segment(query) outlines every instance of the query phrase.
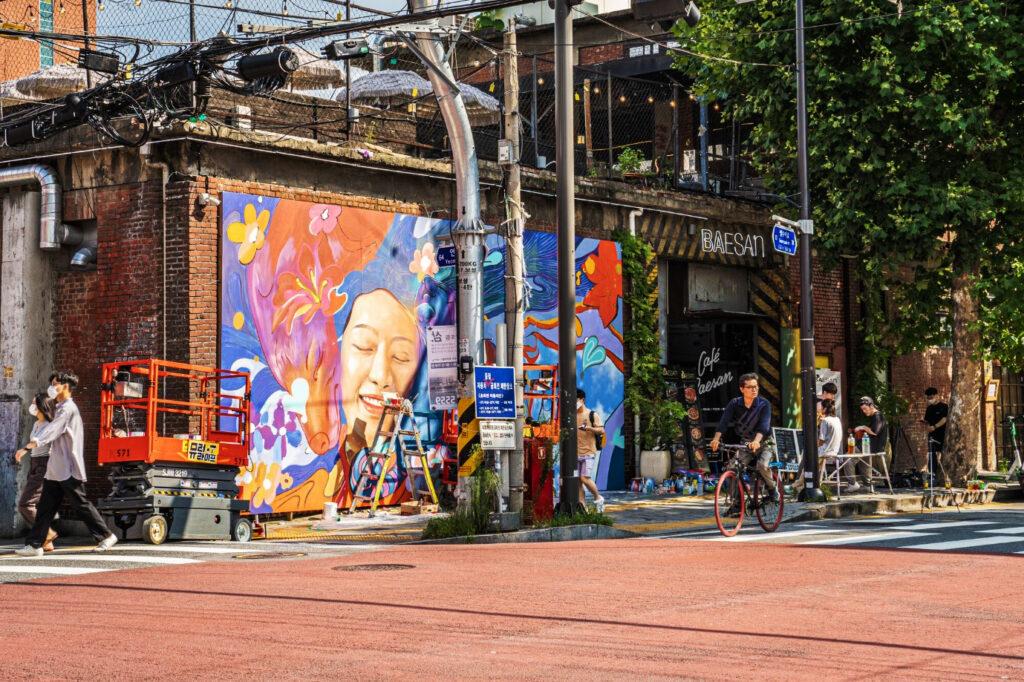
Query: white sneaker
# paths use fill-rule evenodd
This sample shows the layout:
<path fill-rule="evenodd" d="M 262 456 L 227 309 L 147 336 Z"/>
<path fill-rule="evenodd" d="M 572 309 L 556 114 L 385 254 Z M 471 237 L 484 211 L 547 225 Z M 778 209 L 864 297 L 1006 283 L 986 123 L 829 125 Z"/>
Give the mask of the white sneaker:
<path fill-rule="evenodd" d="M 595 508 L 598 513 L 603 513 L 605 508 L 605 500 L 602 496 L 595 499 Z"/>
<path fill-rule="evenodd" d="M 23 548 L 15 550 L 15 555 L 23 557 L 39 557 L 43 556 L 43 552 L 42 548 L 36 548 L 26 544 Z"/>
<path fill-rule="evenodd" d="M 95 552 L 103 552 L 108 550 L 114 546 L 118 541 L 118 540 L 114 534 L 110 534 L 110 535 L 98 544 L 92 551 Z"/>

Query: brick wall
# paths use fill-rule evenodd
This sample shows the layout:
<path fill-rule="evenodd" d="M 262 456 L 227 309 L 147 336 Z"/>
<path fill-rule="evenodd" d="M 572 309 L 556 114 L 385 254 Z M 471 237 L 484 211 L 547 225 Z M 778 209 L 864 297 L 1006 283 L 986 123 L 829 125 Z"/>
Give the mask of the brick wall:
<path fill-rule="evenodd" d="M 97 222 L 99 253 L 96 269 L 88 272 L 70 271 L 67 259 L 62 259 L 56 277 L 55 328 L 56 368 L 74 371 L 81 382 L 76 397 L 85 427 L 88 491 L 94 498 L 107 490 L 106 474 L 96 463 L 99 421 L 99 386 L 102 363 L 125 359 L 150 357 L 158 352 L 161 293 L 160 187 L 159 180 L 97 188 L 87 191 L 90 196 L 88 202 Z M 69 206 L 64 216 L 71 220 L 82 208 Z"/>

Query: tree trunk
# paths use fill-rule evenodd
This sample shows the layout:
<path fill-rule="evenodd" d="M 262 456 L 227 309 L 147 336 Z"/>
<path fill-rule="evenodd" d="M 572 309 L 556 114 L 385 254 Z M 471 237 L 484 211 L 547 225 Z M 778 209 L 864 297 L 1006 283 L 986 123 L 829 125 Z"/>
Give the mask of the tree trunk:
<path fill-rule="evenodd" d="M 980 334 L 974 327 L 978 319 L 978 304 L 971 291 L 971 280 L 978 272 L 977 263 L 965 266 L 960 257 L 954 257 L 954 274 L 951 293 L 952 307 L 952 384 L 944 458 L 946 473 L 953 484 L 959 486 L 966 480 L 972 469 L 980 463 L 981 424 L 980 411 L 982 364 L 978 359 L 981 348 Z"/>

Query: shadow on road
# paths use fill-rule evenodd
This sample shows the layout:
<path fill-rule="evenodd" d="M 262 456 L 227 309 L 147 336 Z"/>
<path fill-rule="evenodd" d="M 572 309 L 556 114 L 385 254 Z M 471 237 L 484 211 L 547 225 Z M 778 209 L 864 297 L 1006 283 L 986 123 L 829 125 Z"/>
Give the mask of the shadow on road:
<path fill-rule="evenodd" d="M 229 598 L 370 607 L 459 615 L 505 618 L 560 623 L 569 623 L 659 630 L 739 637 L 769 638 L 782 640 L 831 644 L 842 644 L 882 649 L 890 649 L 985 658 L 1012 661 L 1024 661 L 1024 656 L 886 642 L 767 632 L 743 631 L 577 617 L 499 612 L 374 601 L 286 595 L 259 595 L 174 588 L 132 587 L 87 583 L 31 582 L 13 582 L 6 585 L 24 588 L 46 590 L 57 588 L 92 589 Z"/>

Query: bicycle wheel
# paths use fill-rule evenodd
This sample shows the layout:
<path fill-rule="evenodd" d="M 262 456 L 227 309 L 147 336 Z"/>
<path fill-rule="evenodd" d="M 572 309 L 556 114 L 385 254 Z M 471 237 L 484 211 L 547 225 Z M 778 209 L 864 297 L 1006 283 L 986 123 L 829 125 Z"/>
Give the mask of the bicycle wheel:
<path fill-rule="evenodd" d="M 783 489 L 778 470 L 772 469 L 772 475 L 779 492 L 779 502 L 772 501 L 766 485 L 760 475 L 756 476 L 754 492 L 754 498 L 757 520 L 765 532 L 771 532 L 777 529 L 781 522 L 783 514 L 784 502 Z"/>
<path fill-rule="evenodd" d="M 739 531 L 743 521 L 745 509 L 745 496 L 742 490 L 742 484 L 734 470 L 728 470 L 723 472 L 716 487 L 714 502 L 715 519 L 719 530 L 724 536 L 729 537 L 733 536 Z"/>

